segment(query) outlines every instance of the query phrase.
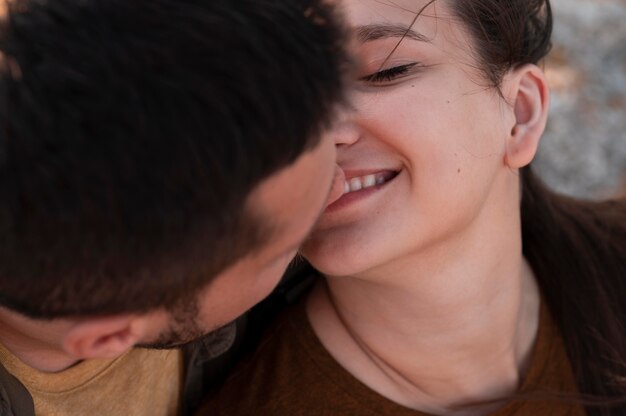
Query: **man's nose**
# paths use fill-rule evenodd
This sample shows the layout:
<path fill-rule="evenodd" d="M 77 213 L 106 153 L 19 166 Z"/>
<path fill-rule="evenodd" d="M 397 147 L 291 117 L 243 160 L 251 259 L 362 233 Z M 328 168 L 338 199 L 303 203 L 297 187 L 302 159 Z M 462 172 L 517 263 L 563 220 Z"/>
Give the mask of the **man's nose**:
<path fill-rule="evenodd" d="M 345 176 L 343 170 L 339 166 L 335 164 L 335 172 L 334 177 L 328 197 L 326 204 L 327 206 L 338 200 L 342 196 L 344 192 L 345 182 Z"/>
<path fill-rule="evenodd" d="M 343 147 L 351 145 L 358 141 L 359 137 L 358 130 L 354 122 L 356 114 L 355 109 L 346 107 L 340 110 L 338 115 L 330 131 L 330 136 L 338 151 Z M 335 163 L 335 173 L 330 193 L 327 202 L 327 206 L 339 199 L 343 195 L 345 186 L 345 176 L 343 170 Z"/>

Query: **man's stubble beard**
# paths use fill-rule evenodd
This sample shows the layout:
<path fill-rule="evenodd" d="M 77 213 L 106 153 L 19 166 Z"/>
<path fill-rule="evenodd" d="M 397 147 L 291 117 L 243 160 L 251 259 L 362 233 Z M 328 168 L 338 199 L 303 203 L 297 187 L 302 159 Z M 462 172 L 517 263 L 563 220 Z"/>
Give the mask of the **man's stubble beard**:
<path fill-rule="evenodd" d="M 169 328 L 163 331 L 154 341 L 135 345 L 139 348 L 162 350 L 180 348 L 192 343 L 199 343 L 206 350 L 205 353 L 210 358 L 216 357 L 220 355 L 230 348 L 234 342 L 237 334 L 237 328 L 236 321 L 234 321 L 222 326 L 217 326 L 209 330 L 204 329 L 199 320 L 199 306 L 197 297 L 192 297 L 194 298 L 182 300 L 169 309 L 171 320 Z"/>

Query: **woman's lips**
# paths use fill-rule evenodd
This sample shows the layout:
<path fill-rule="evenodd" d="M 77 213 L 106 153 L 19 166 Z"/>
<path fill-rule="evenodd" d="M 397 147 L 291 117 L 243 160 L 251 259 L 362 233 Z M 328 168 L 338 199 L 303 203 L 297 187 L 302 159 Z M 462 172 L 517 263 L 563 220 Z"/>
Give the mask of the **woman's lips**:
<path fill-rule="evenodd" d="M 395 178 L 399 173 L 398 171 L 388 170 L 381 170 L 373 171 L 344 171 L 345 178 L 343 186 L 343 195 L 328 206 L 325 212 L 329 213 L 340 209 L 354 201 L 365 197 L 377 191 Z"/>

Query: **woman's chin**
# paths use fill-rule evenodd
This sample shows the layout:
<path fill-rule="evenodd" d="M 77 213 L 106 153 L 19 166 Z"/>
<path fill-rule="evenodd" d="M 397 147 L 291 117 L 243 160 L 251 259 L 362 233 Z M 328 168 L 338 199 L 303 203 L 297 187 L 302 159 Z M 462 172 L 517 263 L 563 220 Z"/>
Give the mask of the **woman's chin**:
<path fill-rule="evenodd" d="M 353 276 L 364 270 L 364 265 L 349 256 L 344 252 L 337 250 L 333 250 L 330 252 L 324 252 L 321 250 L 305 250 L 302 254 L 311 265 L 322 274 L 328 276 Z"/>

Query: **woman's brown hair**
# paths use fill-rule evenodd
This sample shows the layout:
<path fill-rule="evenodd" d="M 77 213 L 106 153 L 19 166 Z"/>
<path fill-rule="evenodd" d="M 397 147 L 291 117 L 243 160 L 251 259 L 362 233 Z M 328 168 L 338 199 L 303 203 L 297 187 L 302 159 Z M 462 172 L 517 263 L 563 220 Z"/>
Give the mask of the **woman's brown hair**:
<path fill-rule="evenodd" d="M 589 416 L 616 416 L 626 414 L 626 199 L 600 202 L 578 200 L 560 195 L 547 188 L 528 166 L 521 171 L 522 196 L 521 206 L 523 253 L 533 268 L 549 308 L 560 328 L 576 378 L 581 402 L 585 404 Z M 549 0 L 455 0 L 450 2 L 454 11 L 465 23 L 474 37 L 477 58 L 486 78 L 493 87 L 498 88 L 506 72 L 526 63 L 539 63 L 549 51 L 552 28 L 552 14 Z"/>

